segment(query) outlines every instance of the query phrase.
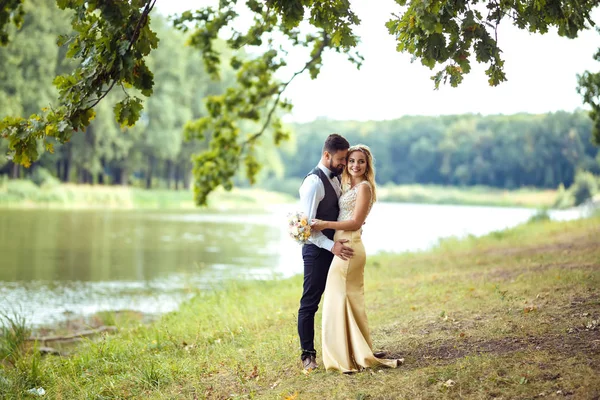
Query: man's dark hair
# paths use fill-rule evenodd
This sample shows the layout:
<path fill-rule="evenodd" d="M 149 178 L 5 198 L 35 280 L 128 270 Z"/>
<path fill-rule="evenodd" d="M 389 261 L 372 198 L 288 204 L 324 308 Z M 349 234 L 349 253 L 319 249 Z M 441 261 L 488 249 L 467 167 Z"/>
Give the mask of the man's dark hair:
<path fill-rule="evenodd" d="M 323 151 L 327 151 L 331 154 L 335 154 L 338 151 L 348 150 L 350 146 L 348 141 L 342 136 L 334 133 L 328 136 L 323 147 Z"/>

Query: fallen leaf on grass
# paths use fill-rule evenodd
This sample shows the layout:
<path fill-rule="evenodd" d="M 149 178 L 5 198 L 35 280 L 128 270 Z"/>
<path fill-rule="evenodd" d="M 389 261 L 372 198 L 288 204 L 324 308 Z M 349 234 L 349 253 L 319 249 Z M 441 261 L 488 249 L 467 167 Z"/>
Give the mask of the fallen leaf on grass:
<path fill-rule="evenodd" d="M 454 381 L 450 379 L 449 379 L 442 385 L 449 388 L 454 386 L 455 385 L 455 381 Z"/>
<path fill-rule="evenodd" d="M 591 322 L 587 322 L 585 325 L 585 328 L 588 330 L 595 330 L 597 329 L 599 325 L 597 320 L 592 320 Z"/>
<path fill-rule="evenodd" d="M 257 366 L 255 365 L 252 372 L 251 373 L 247 378 L 250 379 L 257 379 L 259 377 L 258 370 Z"/>
<path fill-rule="evenodd" d="M 536 305 L 531 305 L 524 308 L 524 313 L 527 313 L 538 310 Z"/>
<path fill-rule="evenodd" d="M 183 343 L 184 348 L 183 346 L 183 348 L 184 350 L 189 352 L 190 351 L 195 348 L 195 345 L 193 344 L 188 344 L 184 342 Z"/>

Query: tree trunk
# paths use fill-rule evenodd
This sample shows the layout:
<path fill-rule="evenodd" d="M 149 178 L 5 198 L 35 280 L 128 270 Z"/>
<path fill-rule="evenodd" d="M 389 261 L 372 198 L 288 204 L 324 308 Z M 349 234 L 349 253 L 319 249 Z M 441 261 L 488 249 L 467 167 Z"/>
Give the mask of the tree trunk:
<path fill-rule="evenodd" d="M 191 169 L 187 163 L 184 164 L 183 179 L 183 187 L 185 190 L 189 190 L 190 186 L 191 176 Z"/>
<path fill-rule="evenodd" d="M 95 126 L 92 124 L 86 128 L 85 133 L 85 138 L 86 146 L 90 151 L 89 159 L 90 165 L 94 165 L 93 160 L 97 157 L 96 152 L 96 131 Z M 94 185 L 94 175 L 91 171 L 86 168 L 85 171 L 85 178 L 86 184 Z"/>
<path fill-rule="evenodd" d="M 148 158 L 148 167 L 146 175 L 146 189 L 151 189 L 152 185 L 153 163 L 154 164 L 153 156 L 151 154 Z"/>
<path fill-rule="evenodd" d="M 127 173 L 127 172 L 126 168 L 120 168 L 119 173 L 119 179 L 121 183 L 122 186 L 128 186 Z"/>
<path fill-rule="evenodd" d="M 122 184 L 121 177 L 121 168 L 117 167 L 112 169 L 113 175 L 113 177 L 112 184 L 116 185 L 120 185 Z"/>
<path fill-rule="evenodd" d="M 181 167 L 180 163 L 177 163 L 175 167 L 175 190 L 179 190 L 180 171 L 180 167 Z"/>
<path fill-rule="evenodd" d="M 97 183 L 101 185 L 104 185 L 105 183 L 105 171 L 106 167 L 104 157 L 100 158 L 101 170 L 98 174 L 97 179 Z"/>
<path fill-rule="evenodd" d="M 171 160 L 167 160 L 166 162 L 167 166 L 167 189 L 171 190 L 171 183 L 173 179 L 174 173 L 174 168 L 173 163 Z"/>
<path fill-rule="evenodd" d="M 66 183 L 71 181 L 72 156 L 72 146 L 69 142 L 65 145 L 66 153 L 66 157 L 64 158 L 63 165 L 63 170 L 62 168 L 63 175 L 61 178 L 62 182 Z"/>
<path fill-rule="evenodd" d="M 88 170 L 83 167 L 78 167 L 78 183 L 81 184 L 90 184 L 91 182 L 91 174 Z"/>
<path fill-rule="evenodd" d="M 62 175 L 61 166 L 62 168 L 62 160 L 60 159 L 58 159 L 55 164 L 56 166 L 56 176 L 60 179 Z"/>
<path fill-rule="evenodd" d="M 12 179 L 18 179 L 20 176 L 20 165 L 15 163 L 13 163 L 12 174 Z"/>

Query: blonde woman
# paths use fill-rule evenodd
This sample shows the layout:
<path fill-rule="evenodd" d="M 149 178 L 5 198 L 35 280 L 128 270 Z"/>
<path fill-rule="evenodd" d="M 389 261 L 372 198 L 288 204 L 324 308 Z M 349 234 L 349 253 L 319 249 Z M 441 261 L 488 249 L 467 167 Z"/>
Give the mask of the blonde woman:
<path fill-rule="evenodd" d="M 337 370 L 345 373 L 356 372 L 364 368 L 378 366 L 398 367 L 399 361 L 374 357 L 365 308 L 364 295 L 364 271 L 366 258 L 365 251 L 361 238 L 361 229 L 376 199 L 375 173 L 371 151 L 367 145 L 357 145 L 349 148 L 346 167 L 342 176 L 342 185 L 343 193 L 339 199 L 340 213 L 337 221 L 313 220 L 311 225 L 314 230 L 332 229 L 336 231 L 334 240 L 349 240 L 346 244 L 354 250 L 353 258 L 345 260 L 336 256 L 333 260 L 328 273 L 324 297 L 322 321 L 322 350 L 324 366 L 328 370 Z"/>

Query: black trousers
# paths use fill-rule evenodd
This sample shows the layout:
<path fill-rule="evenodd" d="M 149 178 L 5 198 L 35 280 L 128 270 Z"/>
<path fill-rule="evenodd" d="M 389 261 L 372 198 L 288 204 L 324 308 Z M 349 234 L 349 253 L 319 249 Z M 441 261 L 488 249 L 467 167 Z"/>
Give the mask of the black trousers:
<path fill-rule="evenodd" d="M 302 351 L 302 356 L 303 360 L 307 355 L 316 355 L 314 344 L 314 319 L 320 301 L 325 288 L 329 268 L 334 256 L 330 251 L 322 249 L 313 244 L 305 244 L 302 249 L 302 253 L 304 264 L 304 274 L 303 293 L 300 302 L 300 307 L 298 313 L 298 330 Z"/>

